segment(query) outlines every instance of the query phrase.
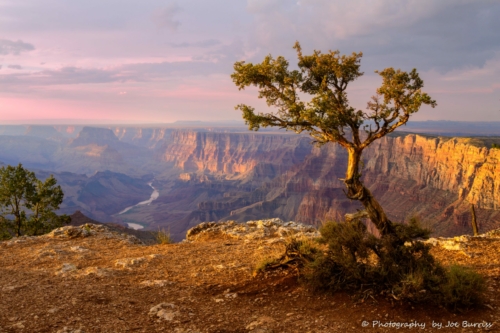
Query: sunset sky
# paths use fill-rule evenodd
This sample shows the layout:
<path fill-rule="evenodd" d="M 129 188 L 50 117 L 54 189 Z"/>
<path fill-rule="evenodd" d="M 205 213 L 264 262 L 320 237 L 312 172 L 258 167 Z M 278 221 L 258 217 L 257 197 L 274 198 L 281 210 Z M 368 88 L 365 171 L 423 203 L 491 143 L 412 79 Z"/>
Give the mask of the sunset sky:
<path fill-rule="evenodd" d="M 244 102 L 266 112 L 266 106 L 253 89 L 238 91 L 230 79 L 235 61 L 260 62 L 266 54 L 283 55 L 296 65 L 296 56 L 292 47 L 297 39 L 302 45 L 304 53 L 310 53 L 315 49 L 325 51 L 338 49 L 342 53 L 363 52 L 362 70 L 366 73 L 348 90 L 352 104 L 363 110 L 381 80 L 374 70 L 392 67 L 408 70 L 416 67 L 425 83 L 425 90 L 439 103 L 436 109 L 424 108 L 412 119 L 421 120 L 500 121 L 500 0 L 349 0 L 186 0 L 170 1 L 148 0 L 0 0 L 0 124 L 31 123 L 162 123 L 184 120 L 216 121 L 241 119 L 239 112 L 234 110 L 235 105 Z"/>

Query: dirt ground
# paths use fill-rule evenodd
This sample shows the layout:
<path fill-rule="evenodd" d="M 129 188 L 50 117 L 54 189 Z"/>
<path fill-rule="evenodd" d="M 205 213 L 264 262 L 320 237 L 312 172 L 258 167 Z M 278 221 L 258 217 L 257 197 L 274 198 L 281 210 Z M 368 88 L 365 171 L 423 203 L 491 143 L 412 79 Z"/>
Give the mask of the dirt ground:
<path fill-rule="evenodd" d="M 104 332 L 250 332 L 258 333 L 287 332 L 500 332 L 500 293 L 498 289 L 500 270 L 499 260 L 500 238 L 470 240 L 467 252 L 445 250 L 437 246 L 432 251 L 444 264 L 459 263 L 473 267 L 486 277 L 488 287 L 485 304 L 479 308 L 459 313 L 428 305 L 403 303 L 383 298 L 360 301 L 343 292 L 331 295 L 316 294 L 299 285 L 293 272 L 282 271 L 266 275 L 253 275 L 256 263 L 266 257 L 276 255 L 283 251 L 283 245 L 268 239 L 246 241 L 227 238 L 166 245 L 145 246 L 131 243 L 124 238 L 95 235 L 70 239 L 41 237 L 18 241 L 0 242 L 0 332 L 71 332 L 75 333 Z M 475 328 L 467 325 L 488 326 Z"/>

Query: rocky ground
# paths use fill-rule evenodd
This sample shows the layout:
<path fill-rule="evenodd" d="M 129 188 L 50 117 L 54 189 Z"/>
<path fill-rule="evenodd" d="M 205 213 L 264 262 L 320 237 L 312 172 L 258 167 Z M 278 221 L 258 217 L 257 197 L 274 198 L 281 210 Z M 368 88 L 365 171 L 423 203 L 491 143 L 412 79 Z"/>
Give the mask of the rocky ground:
<path fill-rule="evenodd" d="M 277 220 L 253 222 L 245 225 L 227 223 L 223 225 L 205 224 L 190 232 L 188 242 L 165 245 L 144 245 L 135 237 L 119 233 L 99 225 L 68 226 L 41 237 L 23 238 L 0 242 L 0 332 L 70 332 L 74 333 L 105 332 L 242 332 L 264 333 L 277 332 L 397 332 L 405 331 L 460 332 L 500 331 L 500 293 L 498 289 L 500 236 L 493 232 L 482 237 L 467 237 L 431 240 L 435 256 L 445 264 L 458 263 L 471 266 L 486 277 L 488 288 L 485 298 L 485 305 L 468 311 L 455 313 L 444 309 L 424 304 L 417 305 L 380 298 L 361 300 L 342 292 L 333 295 L 315 294 L 299 284 L 293 271 L 280 271 L 265 275 L 254 275 L 255 265 L 267 257 L 277 256 L 284 251 L 283 239 L 288 233 L 303 232 L 314 236 L 314 231 L 297 224 L 284 224 Z"/>

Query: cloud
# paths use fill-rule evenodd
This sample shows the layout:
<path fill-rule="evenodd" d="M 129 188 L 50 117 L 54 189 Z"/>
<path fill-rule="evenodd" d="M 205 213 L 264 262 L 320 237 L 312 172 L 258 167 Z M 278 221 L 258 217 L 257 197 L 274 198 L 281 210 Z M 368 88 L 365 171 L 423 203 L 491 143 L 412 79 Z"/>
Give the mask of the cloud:
<path fill-rule="evenodd" d="M 247 0 L 247 11 L 254 13 L 271 12 L 281 11 L 284 7 L 291 6 L 296 6 L 300 3 L 298 1 L 280 0 Z"/>
<path fill-rule="evenodd" d="M 15 69 L 19 70 L 23 69 L 22 66 L 18 65 L 8 65 L 7 67 L 11 69 Z"/>
<path fill-rule="evenodd" d="M 92 68 L 66 67 L 56 70 L 45 70 L 28 73 L 15 73 L 0 75 L 0 88 L 4 90 L 27 89 L 31 87 L 62 85 L 93 84 L 102 84 L 116 82 L 147 82 L 166 81 L 173 78 L 179 78 L 178 81 L 188 77 L 193 77 L 206 76 L 214 74 L 227 72 L 230 68 L 226 63 L 222 62 L 219 63 L 215 62 L 197 60 L 193 61 L 187 61 L 127 64 L 111 68 Z"/>
<path fill-rule="evenodd" d="M 192 47 L 201 48 L 208 48 L 214 46 L 220 45 L 221 43 L 219 40 L 215 39 L 208 39 L 202 41 L 194 42 L 188 43 L 190 42 L 176 43 L 170 43 L 171 46 L 175 48 L 188 48 Z"/>
<path fill-rule="evenodd" d="M 124 74 L 114 70 L 92 69 L 86 69 L 74 67 L 65 67 L 58 70 L 49 70 L 37 71 L 39 72 L 0 75 L 0 86 L 2 86 L 6 89 L 25 86 L 27 88 L 35 86 L 60 85 L 95 83 L 106 83 L 120 81 L 124 81 L 128 79 Z"/>
<path fill-rule="evenodd" d="M 305 51 L 338 49 L 343 53 L 362 51 L 365 55 L 363 62 L 364 69 L 372 70 L 392 66 L 407 69 L 414 67 L 424 70 L 434 68 L 441 71 L 447 71 L 469 65 L 481 66 L 500 49 L 500 26 L 500 2 L 490 0 L 403 0 L 399 1 L 385 0 L 355 0 L 347 1 L 313 0 L 290 1 L 280 0 L 267 1 L 261 0 L 247 0 L 247 10 L 253 17 L 255 22 L 252 34 L 252 43 L 261 48 L 274 53 L 290 49 L 296 39 L 300 41 Z M 292 55 L 294 51 L 286 51 L 285 55 Z"/>
<path fill-rule="evenodd" d="M 176 31 L 181 24 L 178 20 L 174 19 L 176 14 L 182 10 L 176 3 L 171 3 L 165 7 L 157 10 L 153 13 L 152 18 L 153 21 L 158 28 L 167 28 L 172 31 Z"/>
<path fill-rule="evenodd" d="M 13 41 L 5 39 L 0 39 L 0 55 L 10 55 L 8 54 L 18 55 L 23 52 L 31 51 L 35 49 L 33 45 L 28 43 L 24 43 L 24 42 L 20 40 L 16 41 Z"/>
<path fill-rule="evenodd" d="M 158 2 L 155 0 L 144 0 L 140 1 L 126 0 L 109 0 L 105 1 L 99 0 L 72 1 L 68 3 L 57 0 L 25 0 L 21 1 L 3 0 L 0 3 L 0 31 L 20 32 L 33 31 L 55 31 L 59 30 L 70 31 L 104 31 L 124 29 L 131 20 L 135 19 L 138 15 L 142 15 L 144 11 L 150 12 L 154 7 L 151 2 Z"/>

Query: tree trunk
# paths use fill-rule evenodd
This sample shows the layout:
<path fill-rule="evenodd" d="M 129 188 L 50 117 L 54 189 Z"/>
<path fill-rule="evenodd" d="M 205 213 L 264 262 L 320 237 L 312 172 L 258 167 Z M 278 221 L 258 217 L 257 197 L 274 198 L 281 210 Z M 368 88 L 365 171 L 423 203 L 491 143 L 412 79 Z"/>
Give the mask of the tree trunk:
<path fill-rule="evenodd" d="M 476 219 L 476 215 L 475 211 L 474 204 L 471 204 L 471 215 L 472 219 L 471 224 L 472 222 L 473 234 L 474 236 L 478 236 L 478 228 Z"/>
<path fill-rule="evenodd" d="M 394 230 L 393 225 L 386 215 L 382 207 L 367 188 L 362 183 L 360 179 L 361 175 L 359 172 L 359 167 L 362 150 L 355 148 L 348 148 L 348 165 L 344 182 L 347 188 L 347 192 L 346 194 L 349 199 L 358 200 L 362 203 L 368 216 L 380 232 L 382 236 L 394 234 Z"/>
<path fill-rule="evenodd" d="M 17 198 L 15 198 L 14 205 L 14 207 L 13 207 L 15 211 L 14 212 L 15 219 L 16 233 L 16 237 L 20 237 L 21 235 L 21 218 L 19 206 L 19 202 L 18 202 Z"/>

